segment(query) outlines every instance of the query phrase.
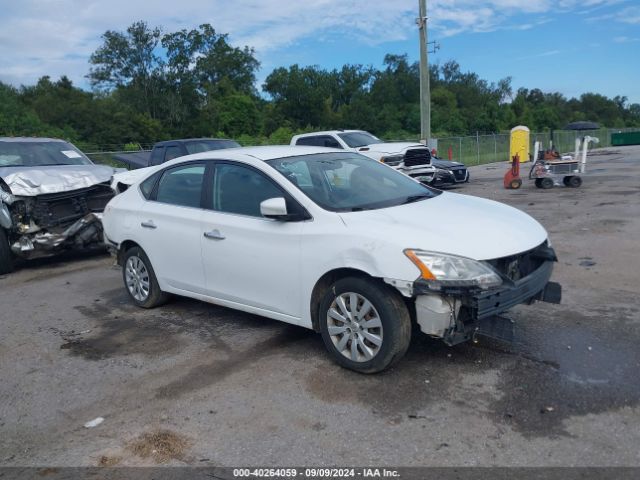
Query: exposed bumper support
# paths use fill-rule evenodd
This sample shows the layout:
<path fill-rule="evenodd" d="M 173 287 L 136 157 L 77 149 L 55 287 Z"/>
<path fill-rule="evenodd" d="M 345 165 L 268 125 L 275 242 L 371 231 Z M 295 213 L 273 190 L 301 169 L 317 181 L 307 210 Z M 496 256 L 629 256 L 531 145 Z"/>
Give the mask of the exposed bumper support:
<path fill-rule="evenodd" d="M 561 284 L 549 281 L 553 268 L 553 261 L 545 261 L 539 268 L 526 277 L 498 288 L 485 291 L 480 290 L 456 289 L 451 289 L 440 292 L 435 292 L 429 288 L 427 284 L 419 280 L 414 283 L 413 293 L 416 297 L 416 314 L 418 322 L 425 333 L 442 337 L 446 344 L 452 345 L 471 339 L 476 332 L 481 333 L 485 325 L 490 331 L 495 329 L 489 325 L 495 323 L 496 317 L 518 304 L 540 301 L 551 303 L 561 303 Z M 424 299 L 439 295 L 443 301 L 451 305 L 450 312 L 451 321 L 446 321 L 445 310 L 435 312 L 422 308 L 427 304 L 433 304 L 432 300 L 426 303 Z M 463 305 L 458 310 L 455 305 Z"/>
<path fill-rule="evenodd" d="M 553 261 L 546 261 L 538 269 L 528 276 L 512 283 L 513 285 L 508 286 L 477 293 L 466 298 L 463 298 L 463 304 L 469 307 L 473 313 L 472 318 L 475 320 L 481 320 L 490 316 L 499 314 L 508 310 L 514 306 L 523 303 L 528 303 L 535 300 L 545 301 L 545 291 L 553 270 Z M 559 284 L 555 284 L 557 301 L 552 303 L 559 303 L 561 298 L 561 288 Z"/>
<path fill-rule="evenodd" d="M 62 249 L 69 247 L 74 247 L 79 248 L 86 247 L 92 244 L 101 244 L 102 238 L 102 226 L 101 222 L 102 214 L 98 213 L 91 213 L 76 221 L 61 233 L 40 232 L 33 234 L 25 234 L 12 244 L 11 248 L 14 254 L 23 258 L 32 258 L 50 255 Z"/>

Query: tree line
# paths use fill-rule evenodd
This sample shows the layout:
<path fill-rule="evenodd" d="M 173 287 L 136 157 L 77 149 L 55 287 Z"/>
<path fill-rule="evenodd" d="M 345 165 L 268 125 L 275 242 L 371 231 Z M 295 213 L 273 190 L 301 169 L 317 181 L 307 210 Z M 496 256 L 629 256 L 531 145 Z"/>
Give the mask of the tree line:
<path fill-rule="evenodd" d="M 123 31 L 107 31 L 102 36 L 102 45 L 90 56 L 88 77 L 92 91 L 77 88 L 65 75 L 56 81 L 45 75 L 34 85 L 17 88 L 0 82 L 0 135 L 54 136 L 87 145 L 120 145 L 131 142 L 148 143 L 169 138 L 212 136 L 235 138 L 244 144 L 287 143 L 293 133 L 318 129 L 349 128 L 365 129 L 387 139 L 417 138 L 420 127 L 419 86 L 419 64 L 409 62 L 407 55 L 386 54 L 382 68 L 350 63 L 338 69 L 294 65 L 273 69 L 258 91 L 255 80 L 260 64 L 252 47 L 234 47 L 226 36 L 205 23 L 194 29 L 167 33 L 140 20 Z M 608 97 L 595 93 L 586 93 L 577 98 L 568 98 L 559 93 L 547 93 L 537 89 L 513 88 L 509 77 L 492 83 L 471 72 L 464 72 L 456 61 L 430 67 L 433 136 L 463 135 L 506 131 L 518 124 L 528 125 L 534 132 L 561 128 L 568 122 L 582 120 L 595 121 L 606 127 L 640 127 L 640 104 L 630 104 L 624 96 Z"/>

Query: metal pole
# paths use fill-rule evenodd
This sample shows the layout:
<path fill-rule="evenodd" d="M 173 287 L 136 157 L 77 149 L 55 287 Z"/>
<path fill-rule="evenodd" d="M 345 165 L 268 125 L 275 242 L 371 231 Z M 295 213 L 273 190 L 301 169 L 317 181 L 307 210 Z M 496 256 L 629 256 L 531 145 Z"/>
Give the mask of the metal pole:
<path fill-rule="evenodd" d="M 459 137 L 459 157 L 458 161 L 461 162 L 463 162 L 462 157 L 462 137 Z"/>
<path fill-rule="evenodd" d="M 426 145 L 429 140 L 431 133 L 430 110 L 430 84 L 428 62 L 428 52 L 427 43 L 428 39 L 427 28 L 427 9 L 426 0 L 419 0 L 419 19 L 418 19 L 420 43 L 420 94 L 421 116 L 421 139 Z"/>
<path fill-rule="evenodd" d="M 479 137 L 479 133 L 477 130 L 476 134 L 477 150 L 477 164 L 480 164 L 480 152 Z"/>

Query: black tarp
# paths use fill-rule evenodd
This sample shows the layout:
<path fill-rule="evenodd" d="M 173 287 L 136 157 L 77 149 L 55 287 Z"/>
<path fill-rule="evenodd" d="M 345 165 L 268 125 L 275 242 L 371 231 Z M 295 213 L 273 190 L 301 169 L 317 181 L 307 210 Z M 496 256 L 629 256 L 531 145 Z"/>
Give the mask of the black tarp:
<path fill-rule="evenodd" d="M 129 166 L 130 169 L 134 169 L 146 167 L 150 165 L 150 151 L 144 151 L 140 152 L 136 152 L 116 154 L 112 157 L 115 159 Z"/>

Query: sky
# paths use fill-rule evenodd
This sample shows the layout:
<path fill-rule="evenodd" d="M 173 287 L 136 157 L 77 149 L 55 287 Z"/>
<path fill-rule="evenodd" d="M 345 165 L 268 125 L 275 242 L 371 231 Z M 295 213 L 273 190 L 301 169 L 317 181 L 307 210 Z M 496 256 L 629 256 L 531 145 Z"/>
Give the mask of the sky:
<path fill-rule="evenodd" d="M 381 66 L 385 53 L 408 54 L 410 61 L 419 59 L 418 31 L 415 20 L 418 15 L 418 0 L 317 0 L 309 1 L 279 0 L 147 0 L 0 0 L 0 81 L 18 86 L 34 84 L 40 76 L 47 75 L 54 79 L 66 75 L 82 88 L 90 88 L 85 76 L 89 70 L 88 58 L 101 44 L 101 35 L 107 30 L 123 31 L 136 20 L 144 20 L 166 32 L 194 28 L 208 22 L 220 33 L 228 33 L 232 45 L 254 47 L 261 66 L 258 76 L 258 89 L 273 68 L 295 64 L 337 68 L 347 63 Z M 640 0 L 428 0 L 429 40 L 436 40 L 441 49 L 430 56 L 430 63 L 459 62 L 463 71 L 476 71 L 482 78 L 495 82 L 510 75 L 513 87 L 537 88 L 571 97 L 593 91 L 609 96 L 624 95 L 633 103 L 640 103 Z"/>

